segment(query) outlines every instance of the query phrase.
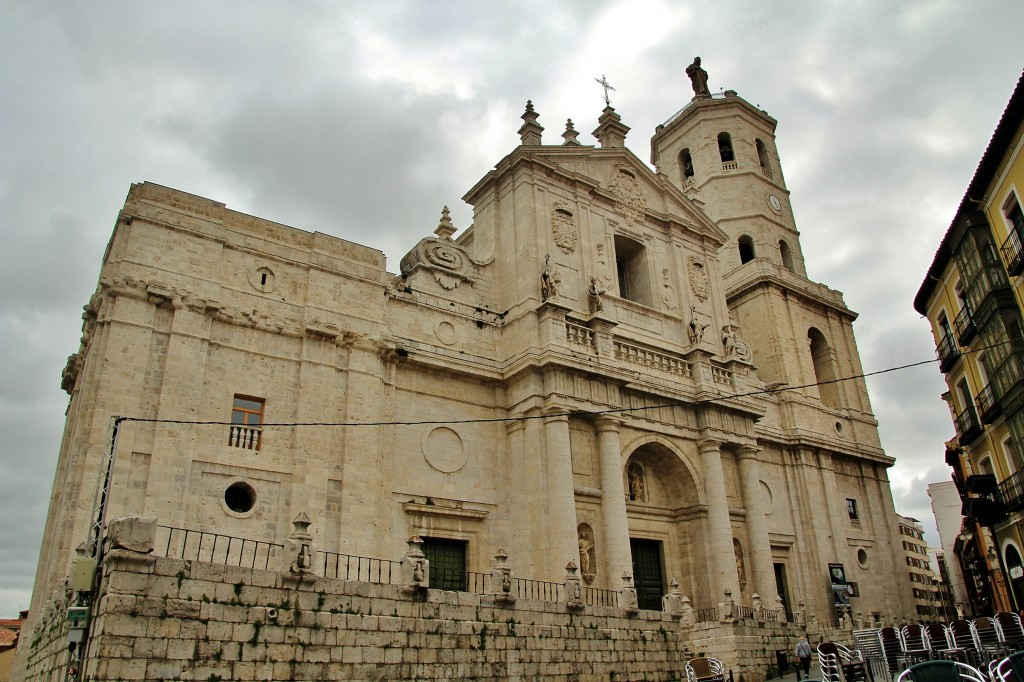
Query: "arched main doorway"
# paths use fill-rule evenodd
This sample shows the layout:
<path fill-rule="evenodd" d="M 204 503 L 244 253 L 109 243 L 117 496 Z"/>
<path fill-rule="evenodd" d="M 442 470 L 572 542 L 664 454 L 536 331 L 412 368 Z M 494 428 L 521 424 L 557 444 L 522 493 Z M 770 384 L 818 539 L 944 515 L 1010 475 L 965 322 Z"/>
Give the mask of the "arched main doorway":
<path fill-rule="evenodd" d="M 661 609 L 661 599 L 673 579 L 679 581 L 681 594 L 690 597 L 694 608 L 711 606 L 707 564 L 706 511 L 692 473 L 683 456 L 667 443 L 656 438 L 635 445 L 623 470 L 634 580 L 641 608 Z"/>

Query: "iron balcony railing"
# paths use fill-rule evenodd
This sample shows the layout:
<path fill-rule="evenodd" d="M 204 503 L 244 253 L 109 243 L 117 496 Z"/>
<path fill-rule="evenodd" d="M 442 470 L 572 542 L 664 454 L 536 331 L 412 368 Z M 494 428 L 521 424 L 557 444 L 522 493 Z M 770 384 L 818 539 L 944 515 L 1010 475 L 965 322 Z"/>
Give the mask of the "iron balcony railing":
<path fill-rule="evenodd" d="M 981 435 L 982 429 L 973 407 L 969 407 L 955 417 L 955 427 L 961 445 L 966 445 L 972 442 Z"/>
<path fill-rule="evenodd" d="M 1007 265 L 1007 270 L 1010 276 L 1017 276 L 1024 272 L 1024 241 L 1018 230 L 1013 229 L 1000 248 L 1004 259 Z"/>
<path fill-rule="evenodd" d="M 317 560 L 314 568 L 316 574 L 329 578 L 358 581 L 381 584 L 392 584 L 399 576 L 400 562 L 375 558 L 343 554 L 323 551 L 317 553 Z"/>
<path fill-rule="evenodd" d="M 1024 472 L 1017 471 L 999 483 L 999 494 L 1005 506 L 1007 512 L 1012 512 L 1024 509 Z"/>
<path fill-rule="evenodd" d="M 939 361 L 939 367 L 941 372 L 945 373 L 949 371 L 960 357 L 959 349 L 953 337 L 947 333 L 942 338 L 937 346 L 936 351 Z"/>
<path fill-rule="evenodd" d="M 966 347 L 975 337 L 978 331 L 970 307 L 965 304 L 955 318 L 953 323 L 955 332 L 960 346 Z"/>
<path fill-rule="evenodd" d="M 993 387 L 994 399 L 1001 400 L 1009 395 L 1016 385 L 1024 379 L 1024 365 L 1021 361 L 1021 354 L 1018 350 L 1007 356 L 991 376 L 989 385 Z"/>
<path fill-rule="evenodd" d="M 992 423 L 1002 412 L 1001 406 L 996 398 L 991 384 L 987 384 L 976 397 L 976 402 L 982 421 L 988 424 Z"/>

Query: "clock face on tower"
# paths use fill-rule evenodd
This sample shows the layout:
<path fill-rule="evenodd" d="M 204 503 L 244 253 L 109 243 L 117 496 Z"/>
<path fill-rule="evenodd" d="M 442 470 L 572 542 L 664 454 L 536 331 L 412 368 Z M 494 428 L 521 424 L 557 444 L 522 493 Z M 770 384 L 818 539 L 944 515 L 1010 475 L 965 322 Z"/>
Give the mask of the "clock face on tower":
<path fill-rule="evenodd" d="M 768 196 L 768 201 L 769 205 L 773 212 L 781 215 L 782 205 L 781 201 L 776 195 L 772 194 Z"/>

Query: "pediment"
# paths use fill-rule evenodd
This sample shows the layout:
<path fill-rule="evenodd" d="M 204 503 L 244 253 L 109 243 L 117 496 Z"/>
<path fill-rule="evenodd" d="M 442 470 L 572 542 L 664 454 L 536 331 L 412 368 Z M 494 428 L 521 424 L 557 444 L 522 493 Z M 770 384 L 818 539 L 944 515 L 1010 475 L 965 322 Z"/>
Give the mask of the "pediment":
<path fill-rule="evenodd" d="M 556 147 L 533 150 L 528 153 L 536 160 L 542 160 L 551 166 L 553 171 L 566 173 L 574 182 L 587 181 L 592 185 L 592 192 L 603 197 L 611 203 L 626 225 L 638 226 L 651 219 L 675 223 L 682 229 L 693 230 L 719 245 L 726 243 L 729 238 L 694 201 L 665 177 L 653 171 L 627 148 L 570 148 Z"/>

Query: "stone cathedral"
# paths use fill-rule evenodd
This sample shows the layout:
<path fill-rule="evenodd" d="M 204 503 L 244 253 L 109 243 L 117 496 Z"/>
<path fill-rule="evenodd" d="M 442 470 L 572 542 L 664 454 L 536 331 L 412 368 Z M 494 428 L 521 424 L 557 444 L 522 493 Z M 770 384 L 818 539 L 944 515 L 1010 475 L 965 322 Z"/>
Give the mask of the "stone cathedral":
<path fill-rule="evenodd" d="M 105 516 L 152 515 L 167 533 L 198 531 L 264 542 L 280 542 L 304 513 L 317 556 L 400 558 L 411 535 L 422 538 L 434 588 L 466 589 L 466 576 L 489 571 L 500 546 L 520 578 L 560 582 L 570 561 L 590 589 L 618 590 L 631 575 L 641 609 L 658 609 L 674 583 L 696 610 L 722 603 L 775 605 L 787 618 L 836 624 L 838 603 L 863 622 L 890 622 L 912 616 L 905 582 L 887 469 L 894 461 L 882 451 L 863 379 L 861 364 L 842 293 L 808 279 L 774 135 L 777 121 L 730 90 L 712 96 L 694 82 L 698 95 L 653 132 L 649 165 L 625 146 L 629 128 L 609 104 L 597 118 L 595 146 L 582 143 L 570 120 L 556 141 L 544 136 L 538 112 L 527 102 L 517 146 L 462 197 L 473 207 L 473 223 L 460 232 L 444 210 L 437 228 L 410 248 L 393 274 L 376 248 L 234 212 L 221 203 L 150 183 L 132 185 L 104 255 L 97 289 L 85 307 L 82 344 L 63 372 L 63 386 L 71 397 L 35 587 L 33 613 L 60 587 L 95 518 L 97 481 L 109 449 L 111 417 L 120 416 Z M 846 593 L 838 597 L 829 568 L 845 571 Z"/>

